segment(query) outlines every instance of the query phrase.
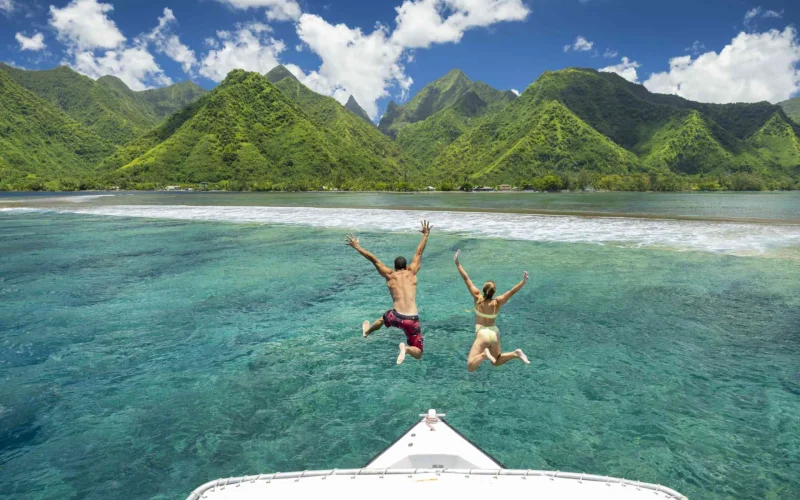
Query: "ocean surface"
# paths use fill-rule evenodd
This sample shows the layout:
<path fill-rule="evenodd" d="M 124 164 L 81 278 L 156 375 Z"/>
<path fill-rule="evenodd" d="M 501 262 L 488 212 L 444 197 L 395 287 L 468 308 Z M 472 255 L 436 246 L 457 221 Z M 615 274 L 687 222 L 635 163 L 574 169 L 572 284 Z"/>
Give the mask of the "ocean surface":
<path fill-rule="evenodd" d="M 609 194 L 571 195 L 493 194 L 156 194 L 0 195 L 0 499 L 182 499 L 198 485 L 214 478 L 279 471 L 361 467 L 430 407 L 447 413 L 449 422 L 509 467 L 584 472 L 665 484 L 694 499 L 800 499 L 800 194 Z M 389 263 L 395 256 L 414 254 L 419 219 L 430 218 L 435 226 L 423 262 L 418 295 L 426 349 L 424 360 L 394 365 L 400 332 L 386 329 L 363 341 L 359 325 L 392 307 L 385 285 L 369 263 L 344 244 L 344 235 L 355 230 L 364 246 Z M 474 337 L 469 296 L 451 260 L 460 247 L 463 264 L 477 282 L 494 278 L 501 290 L 512 286 L 529 270 L 531 283 L 510 302 L 499 319 L 504 350 L 523 348 L 532 362 L 467 372 L 465 358 Z"/>

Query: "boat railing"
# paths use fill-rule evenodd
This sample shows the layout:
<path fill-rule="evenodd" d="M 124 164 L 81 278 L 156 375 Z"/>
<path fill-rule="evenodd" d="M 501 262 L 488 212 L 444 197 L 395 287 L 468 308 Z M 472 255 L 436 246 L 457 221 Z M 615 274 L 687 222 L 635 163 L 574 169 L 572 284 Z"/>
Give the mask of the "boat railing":
<path fill-rule="evenodd" d="M 620 478 L 568 472 L 515 469 L 496 469 L 492 470 L 482 469 L 333 469 L 329 470 L 303 471 L 255 475 L 214 480 L 204 484 L 196 489 L 188 496 L 186 500 L 200 500 L 204 494 L 218 488 L 235 487 L 242 484 L 263 481 L 268 483 L 275 480 L 314 478 L 324 479 L 330 476 L 350 476 L 354 478 L 361 476 L 394 476 L 405 475 L 410 478 L 416 475 L 458 475 L 467 477 L 474 476 L 491 476 L 495 478 L 510 476 L 520 477 L 522 479 L 540 477 L 554 479 L 574 480 L 580 482 L 597 482 L 610 484 L 618 484 L 622 486 L 661 493 L 675 500 L 688 500 L 685 496 L 670 488 L 660 485 L 627 480 Z"/>

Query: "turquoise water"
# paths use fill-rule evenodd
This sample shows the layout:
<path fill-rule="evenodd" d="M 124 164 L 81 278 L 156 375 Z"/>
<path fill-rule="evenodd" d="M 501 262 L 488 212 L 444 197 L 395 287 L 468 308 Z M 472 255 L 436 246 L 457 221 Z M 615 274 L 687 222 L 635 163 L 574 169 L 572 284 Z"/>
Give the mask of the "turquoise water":
<path fill-rule="evenodd" d="M 425 359 L 394 366 L 399 332 L 385 330 L 366 341 L 360 338 L 359 322 L 376 317 L 392 305 L 375 269 L 343 244 L 343 229 L 315 227 L 353 214 L 340 211 L 297 227 L 255 223 L 199 220 L 209 214 L 190 212 L 192 220 L 153 219 L 134 209 L 129 216 L 0 210 L 0 498 L 183 498 L 195 487 L 213 478 L 274 471 L 361 466 L 429 407 L 445 411 L 454 425 L 509 467 L 590 472 L 665 484 L 693 498 L 796 499 L 800 490 L 800 260 L 779 255 L 744 257 L 717 248 L 674 251 L 645 246 L 521 240 L 470 234 L 468 229 L 434 233 L 424 259 L 419 295 L 426 345 Z M 473 338 L 468 295 L 452 264 L 452 253 L 462 247 L 464 264 L 476 280 L 495 279 L 501 289 L 515 284 L 524 269 L 532 273 L 531 283 L 507 307 L 499 320 L 505 348 L 523 348 L 533 361 L 528 367 L 515 363 L 467 374 L 465 358 Z M 412 252 L 419 238 L 404 225 L 389 236 L 362 229 L 362 243 L 384 259 Z"/>

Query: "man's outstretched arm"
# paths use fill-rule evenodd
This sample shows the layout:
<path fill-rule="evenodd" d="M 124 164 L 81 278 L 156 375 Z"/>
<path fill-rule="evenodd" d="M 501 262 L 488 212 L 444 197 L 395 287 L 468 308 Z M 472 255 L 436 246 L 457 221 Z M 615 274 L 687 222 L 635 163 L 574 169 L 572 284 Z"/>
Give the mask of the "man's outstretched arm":
<path fill-rule="evenodd" d="M 352 234 L 347 236 L 346 241 L 347 245 L 353 248 L 372 263 L 376 268 L 381 276 L 387 278 L 394 272 L 384 264 L 374 255 L 360 246 L 359 240 Z"/>
<path fill-rule="evenodd" d="M 416 251 L 415 255 L 409 268 L 409 270 L 415 273 L 419 271 L 421 267 L 421 263 L 422 255 L 425 249 L 432 225 L 426 220 L 423 220 L 422 224 L 422 228 L 420 231 L 423 235 L 422 239 Z"/>

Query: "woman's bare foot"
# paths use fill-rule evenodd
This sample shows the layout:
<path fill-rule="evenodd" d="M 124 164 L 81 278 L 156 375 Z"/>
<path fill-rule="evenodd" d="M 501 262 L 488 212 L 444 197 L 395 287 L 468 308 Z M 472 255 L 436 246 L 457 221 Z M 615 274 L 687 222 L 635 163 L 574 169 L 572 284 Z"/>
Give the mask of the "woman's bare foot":
<path fill-rule="evenodd" d="M 527 357 L 521 349 L 517 349 L 516 348 L 515 353 L 520 360 L 524 363 L 526 364 L 530 364 L 530 362 Z"/>
<path fill-rule="evenodd" d="M 486 359 L 487 359 L 492 363 L 496 363 L 496 358 L 492 356 L 489 349 L 487 347 L 484 351 L 485 360 Z"/>
<path fill-rule="evenodd" d="M 363 337 L 365 338 L 369 335 L 368 331 L 371 325 L 369 321 L 365 320 L 362 324 L 362 329 Z"/>
<path fill-rule="evenodd" d="M 406 346 L 404 343 L 400 343 L 399 346 L 399 354 L 397 360 L 397 365 L 399 365 L 403 363 L 405 359 L 406 355 Z"/>

